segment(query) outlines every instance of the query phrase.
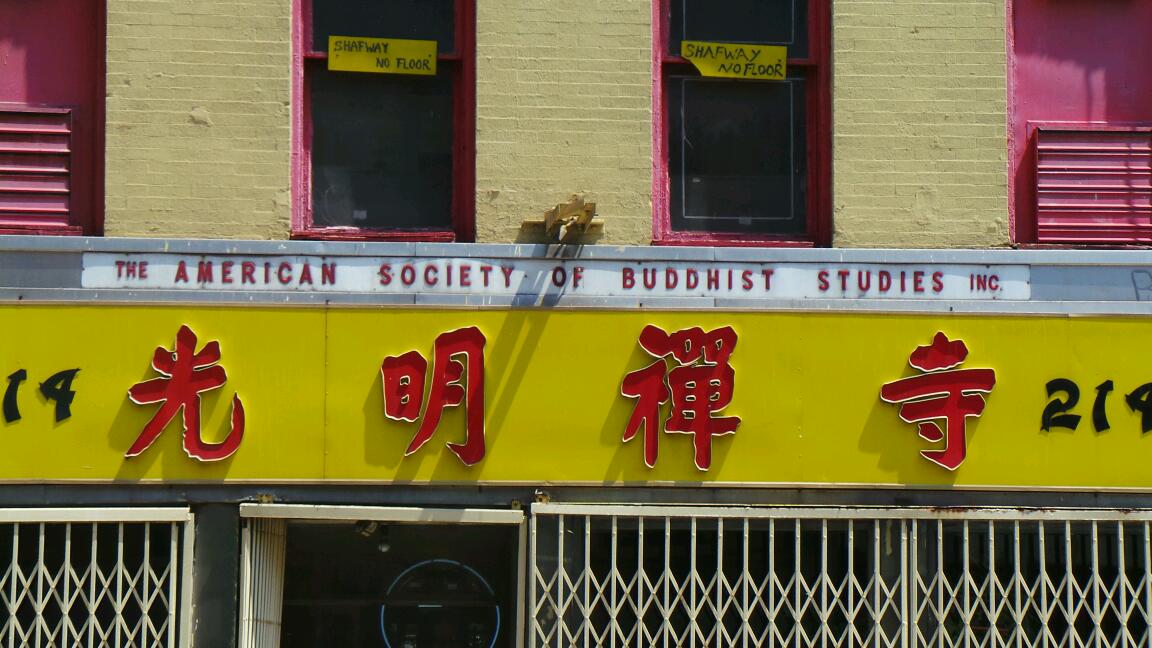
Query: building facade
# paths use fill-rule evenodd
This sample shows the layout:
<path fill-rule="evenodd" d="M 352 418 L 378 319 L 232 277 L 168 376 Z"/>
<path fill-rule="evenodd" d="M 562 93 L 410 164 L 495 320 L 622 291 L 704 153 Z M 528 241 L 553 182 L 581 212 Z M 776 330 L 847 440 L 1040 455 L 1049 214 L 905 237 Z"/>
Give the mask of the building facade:
<path fill-rule="evenodd" d="M 0 466 L 0 642 L 15 646 L 788 646 L 1137 648 L 1152 642 L 1152 483 L 1145 468 L 1152 397 L 1144 340 L 1152 299 L 1152 82 L 1146 73 L 1152 4 L 1006 1 L 616 0 L 611 2 L 250 0 L 240 3 L 151 0 L 0 0 L 0 276 L 4 433 Z"/>

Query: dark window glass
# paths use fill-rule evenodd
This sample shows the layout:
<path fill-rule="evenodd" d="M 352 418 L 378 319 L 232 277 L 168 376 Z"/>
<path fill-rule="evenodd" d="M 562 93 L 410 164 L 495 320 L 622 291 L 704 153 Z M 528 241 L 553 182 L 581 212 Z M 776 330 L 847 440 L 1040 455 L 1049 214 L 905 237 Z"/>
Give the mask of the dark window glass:
<path fill-rule="evenodd" d="M 313 50 L 327 52 L 329 35 L 428 40 L 437 40 L 440 53 L 450 53 L 455 51 L 455 0 L 313 0 Z"/>
<path fill-rule="evenodd" d="M 793 78 L 783 82 L 732 81 L 673 75 L 667 79 L 671 223 L 674 229 L 685 231 L 718 231 L 775 234 L 801 234 L 805 232 L 806 192 L 806 169 L 804 79 Z"/>
<path fill-rule="evenodd" d="M 450 74 L 427 77 L 322 72 L 311 77 L 312 123 L 312 187 L 313 225 L 317 227 L 346 226 L 362 228 L 451 228 L 453 121 L 453 94 Z"/>
<path fill-rule="evenodd" d="M 788 47 L 790 57 L 799 58 L 807 56 L 808 45 L 807 22 L 807 0 L 670 0 L 669 54 L 680 55 L 680 40 L 686 40 L 784 45 Z"/>

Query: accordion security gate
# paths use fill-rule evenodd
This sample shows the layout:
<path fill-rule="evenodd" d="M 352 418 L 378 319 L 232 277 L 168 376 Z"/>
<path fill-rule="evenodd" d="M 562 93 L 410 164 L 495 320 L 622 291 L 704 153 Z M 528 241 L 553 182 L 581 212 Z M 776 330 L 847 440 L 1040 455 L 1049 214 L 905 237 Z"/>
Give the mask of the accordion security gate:
<path fill-rule="evenodd" d="M 770 646 L 778 648 L 1152 648 L 1151 512 L 1082 510 L 859 508 L 767 508 L 540 504 L 533 506 L 530 531 L 529 636 L 530 646 Z"/>
<path fill-rule="evenodd" d="M 190 584 L 191 516 L 187 509 L 136 509 L 0 509 L 0 558 L 9 560 L 0 579 L 0 646 L 45 648 L 63 646 L 169 648 L 187 645 L 187 612 L 183 609 Z"/>

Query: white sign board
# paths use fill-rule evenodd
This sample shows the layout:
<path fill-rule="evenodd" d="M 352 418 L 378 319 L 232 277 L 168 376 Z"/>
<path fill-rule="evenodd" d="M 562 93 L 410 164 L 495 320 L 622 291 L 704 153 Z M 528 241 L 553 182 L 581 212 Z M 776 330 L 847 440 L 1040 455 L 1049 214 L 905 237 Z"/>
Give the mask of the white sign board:
<path fill-rule="evenodd" d="M 474 296 L 563 295 L 595 297 L 695 297 L 767 299 L 1029 300 L 1030 296 L 1029 267 L 1024 265 L 805 263 L 757 263 L 729 262 L 509 259 L 490 259 L 459 257 L 355 257 L 85 253 L 82 280 L 83 288 L 144 289 L 203 291 L 266 291 L 398 294 L 454 294 Z"/>

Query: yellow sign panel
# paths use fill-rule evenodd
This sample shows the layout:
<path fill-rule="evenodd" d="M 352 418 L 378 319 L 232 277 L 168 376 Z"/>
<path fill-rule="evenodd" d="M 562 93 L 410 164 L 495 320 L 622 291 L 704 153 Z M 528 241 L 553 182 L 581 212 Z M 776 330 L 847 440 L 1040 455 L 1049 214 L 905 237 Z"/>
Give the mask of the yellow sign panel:
<path fill-rule="evenodd" d="M 0 346 L 0 373 L 7 377 L 0 455 L 0 481 L 187 481 L 476 483 L 905 485 L 1151 489 L 1152 350 L 1136 342 L 1147 337 L 1144 319 L 843 313 L 511 311 L 22 305 L 0 307 L 6 342 Z M 964 451 L 953 470 L 938 450 Z"/>
<path fill-rule="evenodd" d="M 415 40 L 336 36 L 329 36 L 328 55 L 328 69 L 334 71 L 366 72 L 373 73 L 419 75 L 435 75 L 437 70 L 437 42 L 428 40 Z"/>
<path fill-rule="evenodd" d="M 702 76 L 747 79 L 782 80 L 786 78 L 787 70 L 787 47 L 777 46 L 690 41 L 684 40 L 681 45 L 681 56 L 688 60 L 695 66 Z"/>

